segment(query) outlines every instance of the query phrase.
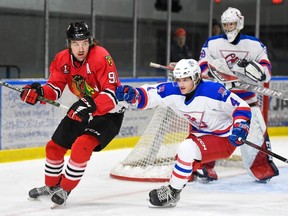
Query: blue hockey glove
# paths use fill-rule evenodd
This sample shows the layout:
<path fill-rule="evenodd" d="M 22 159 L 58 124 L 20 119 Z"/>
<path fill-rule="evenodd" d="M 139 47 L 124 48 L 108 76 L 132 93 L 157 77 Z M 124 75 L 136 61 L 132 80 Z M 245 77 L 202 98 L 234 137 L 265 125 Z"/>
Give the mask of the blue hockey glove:
<path fill-rule="evenodd" d="M 134 104 L 139 101 L 140 101 L 141 97 L 137 89 L 132 87 L 128 85 L 125 85 L 117 87 L 116 92 L 116 96 L 119 101 L 125 101 L 130 104 Z"/>
<path fill-rule="evenodd" d="M 243 145 L 243 141 L 241 141 L 246 139 L 249 132 L 250 127 L 249 123 L 245 122 L 238 122 L 233 125 L 232 133 L 228 138 L 231 144 L 237 147 Z"/>

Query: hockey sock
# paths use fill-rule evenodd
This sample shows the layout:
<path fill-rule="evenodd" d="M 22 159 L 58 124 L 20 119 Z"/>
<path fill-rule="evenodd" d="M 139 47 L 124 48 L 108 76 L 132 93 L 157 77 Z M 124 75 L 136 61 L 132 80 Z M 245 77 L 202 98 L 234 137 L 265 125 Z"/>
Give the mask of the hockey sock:
<path fill-rule="evenodd" d="M 64 156 L 67 151 L 68 150 L 64 148 L 55 143 L 52 139 L 47 143 L 46 148 L 46 153 L 45 172 L 45 184 L 50 187 L 55 186 L 59 183 L 61 178 L 63 166 L 64 166 Z"/>
<path fill-rule="evenodd" d="M 61 180 L 60 186 L 65 190 L 70 191 L 74 189 L 80 181 L 85 171 L 88 162 L 91 156 L 94 149 L 98 144 L 99 146 L 99 142 L 96 137 L 89 135 L 82 135 L 76 139 L 72 146 L 71 153 L 71 155 L 64 173 Z"/>

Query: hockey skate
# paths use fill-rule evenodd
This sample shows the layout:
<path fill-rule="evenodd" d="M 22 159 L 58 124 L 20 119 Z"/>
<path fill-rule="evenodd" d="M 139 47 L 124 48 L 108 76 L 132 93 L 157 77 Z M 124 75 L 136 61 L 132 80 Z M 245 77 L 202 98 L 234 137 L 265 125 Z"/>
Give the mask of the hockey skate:
<path fill-rule="evenodd" d="M 269 183 L 272 177 L 270 177 L 268 178 L 256 180 L 255 181 L 256 183 L 265 184 Z"/>
<path fill-rule="evenodd" d="M 215 162 L 210 162 L 208 163 L 203 165 L 202 169 L 198 171 L 198 170 L 192 173 L 188 181 L 188 182 L 197 181 L 201 183 L 206 184 L 212 181 L 218 180 L 218 176 L 214 168 L 215 164 Z"/>
<path fill-rule="evenodd" d="M 29 192 L 29 197 L 35 199 L 39 197 L 40 196 L 52 196 L 55 192 L 56 191 L 59 189 L 59 186 L 52 187 L 44 186 L 43 187 L 35 188 L 31 189 Z"/>
<path fill-rule="evenodd" d="M 51 208 L 54 208 L 61 205 L 65 204 L 69 194 L 70 194 L 70 191 L 62 190 L 64 189 L 60 188 L 52 195 L 51 200 L 54 204 Z"/>
<path fill-rule="evenodd" d="M 202 169 L 204 176 L 206 176 L 208 181 L 211 181 L 218 180 L 218 176 L 214 168 L 214 167 L 207 166 L 209 165 L 207 163 L 207 165 L 202 168 Z"/>
<path fill-rule="evenodd" d="M 180 198 L 180 194 L 181 190 L 178 190 L 173 188 L 169 185 L 170 186 L 162 186 L 158 189 L 153 189 L 155 190 L 150 191 L 149 196 L 149 201 L 153 206 L 150 207 L 175 207 Z"/>

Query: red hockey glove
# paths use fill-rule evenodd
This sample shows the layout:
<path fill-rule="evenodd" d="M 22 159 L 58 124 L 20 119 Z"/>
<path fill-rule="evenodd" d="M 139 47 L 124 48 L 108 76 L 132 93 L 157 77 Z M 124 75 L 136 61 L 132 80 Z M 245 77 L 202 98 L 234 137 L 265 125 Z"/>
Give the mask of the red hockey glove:
<path fill-rule="evenodd" d="M 32 105 L 36 104 L 38 100 L 38 96 L 42 96 L 43 98 L 44 92 L 43 88 L 42 88 L 40 83 L 36 82 L 30 85 L 26 85 L 26 86 L 22 88 L 22 91 L 20 95 L 22 101 L 23 101 L 31 105 Z"/>
<path fill-rule="evenodd" d="M 243 145 L 243 141 L 241 141 L 246 139 L 249 132 L 250 124 L 246 122 L 238 122 L 233 125 L 232 133 L 228 138 L 231 144 L 237 147 Z"/>
<path fill-rule="evenodd" d="M 91 113 L 92 114 L 96 109 L 96 105 L 93 99 L 94 98 L 88 97 L 90 96 L 85 96 L 73 104 L 69 109 L 67 113 L 67 115 L 70 119 L 75 120 L 81 122 L 88 122 Z"/>

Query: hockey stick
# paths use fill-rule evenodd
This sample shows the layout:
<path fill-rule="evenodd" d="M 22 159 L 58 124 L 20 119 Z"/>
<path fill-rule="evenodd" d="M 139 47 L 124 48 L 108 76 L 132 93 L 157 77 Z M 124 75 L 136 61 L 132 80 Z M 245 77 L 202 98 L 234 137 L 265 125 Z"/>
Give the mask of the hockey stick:
<path fill-rule="evenodd" d="M 69 108 L 66 106 L 59 103 L 58 102 L 47 99 L 41 96 L 37 96 L 39 97 L 37 99 L 41 101 L 45 102 L 54 106 L 63 108 L 68 110 Z M 22 89 L 8 83 L 1 80 L 0 81 L 0 85 L 4 86 L 13 90 L 20 92 L 22 92 Z"/>
<path fill-rule="evenodd" d="M 159 64 L 151 62 L 150 63 L 150 67 L 158 68 L 161 69 L 173 71 L 174 69 L 174 67 L 168 66 L 166 66 Z M 202 74 L 202 78 L 207 79 L 211 79 L 211 78 Z M 168 80 L 171 78 L 170 76 Z"/>
<path fill-rule="evenodd" d="M 150 62 L 150 67 L 151 67 L 167 70 L 174 70 L 174 67 L 161 65 L 156 63 Z"/>
<path fill-rule="evenodd" d="M 288 163 L 288 159 L 285 158 L 275 153 L 265 149 L 253 143 L 246 140 L 243 140 L 244 143 L 256 149 L 257 149 L 262 152 L 266 154 L 276 158 L 286 163 Z"/>

